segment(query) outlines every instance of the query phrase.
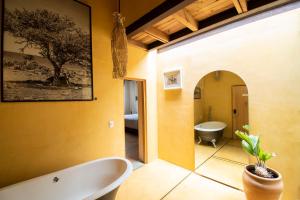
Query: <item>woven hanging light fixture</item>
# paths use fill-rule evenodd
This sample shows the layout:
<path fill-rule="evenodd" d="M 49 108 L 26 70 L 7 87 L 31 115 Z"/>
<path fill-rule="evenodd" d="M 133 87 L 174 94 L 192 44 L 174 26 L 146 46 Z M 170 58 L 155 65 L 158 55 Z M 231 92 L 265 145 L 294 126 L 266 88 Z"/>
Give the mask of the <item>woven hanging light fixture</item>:
<path fill-rule="evenodd" d="M 119 2 L 119 12 L 117 12 L 113 13 L 114 23 L 114 27 L 112 32 L 111 47 L 112 56 L 113 64 L 113 78 L 117 79 L 121 79 L 125 77 L 127 72 L 127 63 L 128 57 L 127 40 L 126 31 L 124 25 L 124 17 L 121 16 L 120 11 L 120 0 Z"/>

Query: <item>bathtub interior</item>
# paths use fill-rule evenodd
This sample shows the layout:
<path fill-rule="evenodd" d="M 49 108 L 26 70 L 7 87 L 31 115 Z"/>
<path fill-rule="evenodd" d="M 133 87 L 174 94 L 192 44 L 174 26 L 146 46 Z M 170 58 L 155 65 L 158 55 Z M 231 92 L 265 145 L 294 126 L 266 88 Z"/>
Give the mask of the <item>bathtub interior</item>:
<path fill-rule="evenodd" d="M 118 159 L 105 159 L 91 162 L 66 169 L 26 181 L 0 189 L 0 200 L 17 200 L 21 199 L 40 200 L 54 200 L 52 199 L 67 200 L 97 199 L 95 197 L 100 197 L 109 192 L 117 188 L 123 180 L 126 173 L 131 173 L 132 169 L 131 163 Z M 55 178 L 58 181 L 54 181 Z"/>

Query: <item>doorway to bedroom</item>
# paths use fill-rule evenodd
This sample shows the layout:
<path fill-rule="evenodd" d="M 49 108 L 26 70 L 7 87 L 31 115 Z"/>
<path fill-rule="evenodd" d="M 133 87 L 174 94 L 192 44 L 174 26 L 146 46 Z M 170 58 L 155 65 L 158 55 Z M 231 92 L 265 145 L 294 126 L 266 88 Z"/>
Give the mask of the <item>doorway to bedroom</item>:
<path fill-rule="evenodd" d="M 124 82 L 124 112 L 125 146 L 126 158 L 132 162 L 134 169 L 141 167 L 146 160 L 145 155 L 145 139 L 146 139 L 145 135 L 146 131 L 146 109 L 145 104 L 146 106 L 145 80 L 127 79 Z"/>

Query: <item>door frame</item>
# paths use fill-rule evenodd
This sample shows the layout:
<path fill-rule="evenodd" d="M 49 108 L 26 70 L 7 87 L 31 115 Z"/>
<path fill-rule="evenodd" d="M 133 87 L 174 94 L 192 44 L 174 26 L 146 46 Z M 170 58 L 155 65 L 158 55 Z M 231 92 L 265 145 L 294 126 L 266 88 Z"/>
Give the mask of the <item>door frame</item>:
<path fill-rule="evenodd" d="M 138 89 L 138 137 L 139 143 L 138 141 L 139 160 L 145 163 L 148 163 L 147 140 L 147 105 L 146 80 L 144 79 L 127 77 L 122 81 L 136 81 Z M 125 141 L 125 136 L 124 139 Z"/>
<path fill-rule="evenodd" d="M 232 124 L 232 137 L 233 139 L 237 139 L 237 138 L 234 133 L 234 122 L 233 107 L 233 102 L 234 104 L 233 95 L 233 88 L 237 86 L 242 86 L 246 87 L 246 88 L 248 92 L 248 124 L 249 122 L 249 92 L 248 88 L 246 84 L 239 84 L 235 85 L 232 85 L 231 88 L 231 108 Z"/>

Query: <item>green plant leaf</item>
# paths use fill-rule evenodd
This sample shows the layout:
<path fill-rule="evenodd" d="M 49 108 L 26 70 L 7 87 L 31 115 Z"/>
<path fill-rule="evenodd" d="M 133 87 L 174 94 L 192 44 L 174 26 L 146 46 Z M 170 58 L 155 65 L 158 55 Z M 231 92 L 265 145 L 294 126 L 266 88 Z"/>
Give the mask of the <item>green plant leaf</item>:
<path fill-rule="evenodd" d="M 250 135 L 247 134 L 247 133 L 240 131 L 237 130 L 235 133 L 242 141 L 242 145 L 244 150 L 250 154 L 254 156 L 258 156 L 260 149 L 260 140 L 258 136 Z"/>
<path fill-rule="evenodd" d="M 246 141 L 251 147 L 253 150 L 253 145 L 251 140 L 249 136 L 245 133 L 241 131 L 237 130 L 235 133 L 240 139 Z"/>
<path fill-rule="evenodd" d="M 254 152 L 254 155 L 257 156 L 259 155 L 260 147 L 260 141 L 259 136 L 249 135 L 249 139 L 250 139 L 252 143 L 252 147 Z"/>
<path fill-rule="evenodd" d="M 273 154 L 265 152 L 261 149 L 259 153 L 259 159 L 265 162 L 273 157 Z"/>
<path fill-rule="evenodd" d="M 254 155 L 254 151 L 252 147 L 244 140 L 242 140 L 242 144 L 243 150 L 249 153 L 249 154 Z"/>
<path fill-rule="evenodd" d="M 259 137 L 258 136 L 250 135 L 248 136 L 251 141 L 253 148 L 257 148 L 256 147 L 259 143 Z"/>
<path fill-rule="evenodd" d="M 243 149 L 251 155 L 255 156 L 257 158 L 259 163 L 264 162 L 263 164 L 268 160 L 277 155 L 274 154 L 276 153 L 268 153 L 263 151 L 260 146 L 260 138 L 259 136 L 251 135 L 245 132 L 237 130 L 235 133 L 242 141 L 242 145 Z M 249 133 L 250 127 L 249 125 L 244 125 L 243 128 L 244 129 Z"/>
<path fill-rule="evenodd" d="M 250 125 L 247 124 L 243 126 L 243 130 L 244 129 L 248 132 L 250 132 Z"/>
<path fill-rule="evenodd" d="M 258 156 L 260 160 L 263 160 L 264 152 L 261 148 L 258 155 Z"/>

